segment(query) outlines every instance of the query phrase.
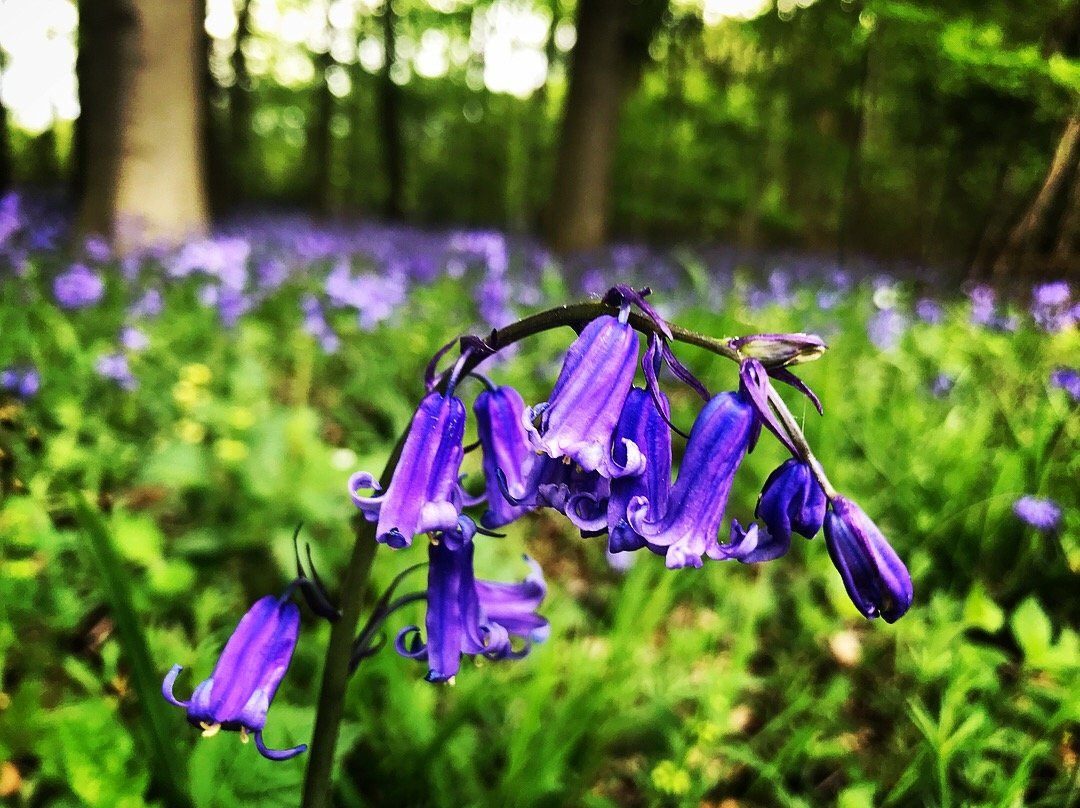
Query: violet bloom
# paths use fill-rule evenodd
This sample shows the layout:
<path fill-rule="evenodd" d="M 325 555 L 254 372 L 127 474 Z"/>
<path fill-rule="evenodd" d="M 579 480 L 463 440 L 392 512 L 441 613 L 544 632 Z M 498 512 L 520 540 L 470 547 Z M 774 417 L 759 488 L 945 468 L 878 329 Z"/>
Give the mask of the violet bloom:
<path fill-rule="evenodd" d="M 645 496 L 634 496 L 628 507 L 628 521 L 635 532 L 651 545 L 666 547 L 666 565 L 670 568 L 701 567 L 703 554 L 721 558 L 717 537 L 735 474 L 756 433 L 757 419 L 754 404 L 741 387 L 739 392 L 725 392 L 714 396 L 700 412 L 692 428 L 677 479 L 671 490 L 666 508 L 661 510 Z"/>
<path fill-rule="evenodd" d="M 968 292 L 972 305 L 970 319 L 973 325 L 990 326 L 996 318 L 995 309 L 995 292 L 991 287 L 984 285 L 977 285 Z"/>
<path fill-rule="evenodd" d="M 916 303 L 915 310 L 916 316 L 924 322 L 933 325 L 941 324 L 944 320 L 944 310 L 942 306 L 939 302 L 929 298 L 922 298 Z"/>
<path fill-rule="evenodd" d="M 1033 288 L 1033 300 L 1031 308 L 1031 314 L 1038 325 L 1045 330 L 1052 333 L 1060 331 L 1072 324 L 1073 317 L 1070 305 L 1071 295 L 1069 284 L 1064 281 L 1057 281 L 1038 285 Z"/>
<path fill-rule="evenodd" d="M 41 380 L 39 371 L 34 367 L 30 367 L 23 370 L 9 367 L 0 372 L 0 388 L 13 393 L 21 399 L 26 400 L 34 396 L 39 391 Z"/>
<path fill-rule="evenodd" d="M 423 399 L 413 419 L 393 477 L 385 492 L 362 497 L 357 490 L 366 489 L 382 492 L 377 479 L 368 472 L 360 471 L 350 477 L 349 488 L 354 502 L 368 521 L 377 521 L 376 540 L 395 548 L 409 547 L 414 536 L 423 532 L 456 529 L 461 506 L 459 475 L 463 454 L 463 439 L 466 416 L 464 405 L 459 398 L 432 392 Z"/>
<path fill-rule="evenodd" d="M 459 669 L 461 654 L 482 654 L 490 659 L 520 658 L 529 651 L 529 643 L 545 641 L 549 632 L 548 621 L 535 613 L 547 591 L 539 566 L 527 558 L 533 573 L 518 585 L 475 580 L 473 567 L 475 525 L 466 517 L 462 517 L 459 527 L 441 534 L 430 543 L 426 619 L 427 644 L 420 643 L 418 626 L 408 626 L 399 633 L 395 645 L 401 655 L 427 660 L 429 669 L 426 679 L 431 682 L 452 681 Z M 526 639 L 526 647 L 516 651 L 511 644 L 511 635 Z"/>
<path fill-rule="evenodd" d="M 639 448 L 647 460 L 643 474 L 613 478 L 610 484 L 610 496 L 607 509 L 608 551 L 613 554 L 640 549 L 647 546 L 646 540 L 631 527 L 628 518 L 628 507 L 635 497 L 645 497 L 655 511 L 660 514 L 666 512 L 671 480 L 672 453 L 670 429 L 664 417 L 668 406 L 667 397 L 659 393 L 665 413 L 661 413 L 649 391 L 634 386 L 628 395 L 614 433 L 613 460 L 617 465 L 625 465 L 628 458 L 624 439 Z"/>
<path fill-rule="evenodd" d="M 286 760 L 306 751 L 305 743 L 286 750 L 267 749 L 262 736 L 269 706 L 287 670 L 298 639 L 299 623 L 299 608 L 288 600 L 288 593 L 281 598 L 266 596 L 257 601 L 243 617 L 230 637 L 210 677 L 197 686 L 188 702 L 175 698 L 172 688 L 183 667 L 174 665 L 165 678 L 162 687 L 163 697 L 172 704 L 186 709 L 188 722 L 202 729 L 204 737 L 211 737 L 221 730 L 238 731 L 244 743 L 253 732 L 257 749 L 265 757 L 272 760 Z"/>
<path fill-rule="evenodd" d="M 585 534 L 593 534 L 606 528 L 610 481 L 594 471 L 590 472 L 564 458 L 556 459 L 543 455 L 534 455 L 530 458 L 521 482 L 522 496 L 514 496 L 501 470 L 497 472 L 501 495 L 512 505 L 528 511 L 543 507 L 551 508 L 563 514 Z"/>
<path fill-rule="evenodd" d="M 526 495 L 527 473 L 536 457 L 531 448 L 523 421 L 525 405 L 519 393 L 512 387 L 502 386 L 491 390 L 485 390 L 478 395 L 474 404 L 478 435 L 483 455 L 482 465 L 486 484 L 488 509 L 481 518 L 481 526 L 490 529 L 498 528 L 514 521 L 530 509 L 525 505 L 514 505 L 501 493 L 499 475 L 502 475 L 503 484 L 512 498 L 521 501 Z"/>
<path fill-rule="evenodd" d="M 908 320 L 904 315 L 895 309 L 890 308 L 875 312 L 869 319 L 867 323 L 867 332 L 871 343 L 881 351 L 889 351 L 895 349 L 899 344 L 908 326 Z"/>
<path fill-rule="evenodd" d="M 1040 531 L 1050 533 L 1054 532 L 1059 528 L 1062 514 L 1059 506 L 1051 500 L 1028 496 L 1023 496 L 1014 503 L 1013 512 L 1017 517 L 1030 526 Z"/>
<path fill-rule="evenodd" d="M 129 317 L 135 319 L 147 317 L 155 317 L 160 314 L 163 308 L 163 301 L 161 293 L 158 289 L 150 288 L 140 298 L 129 307 L 128 312 Z"/>
<path fill-rule="evenodd" d="M 149 338 L 144 331 L 134 326 L 125 326 L 122 330 L 120 336 L 120 343 L 126 349 L 136 352 L 140 352 L 148 348 L 150 343 Z"/>
<path fill-rule="evenodd" d="M 953 389 L 956 379 L 952 376 L 946 373 L 939 373 L 934 379 L 931 384 L 931 393 L 938 398 L 942 398 L 947 395 Z"/>
<path fill-rule="evenodd" d="M 68 271 L 59 275 L 54 279 L 53 286 L 54 297 L 60 306 L 67 309 L 75 309 L 92 305 L 100 301 L 104 294 L 104 284 L 101 277 L 84 265 L 75 263 Z"/>
<path fill-rule="evenodd" d="M 603 477 L 640 473 L 643 463 L 636 447 L 626 446 L 630 455 L 625 468 L 615 467 L 611 461 L 611 438 L 634 377 L 639 346 L 636 333 L 630 325 L 612 316 L 601 316 L 590 322 L 568 350 L 563 366 L 548 402 L 525 412 L 529 420 L 526 425 L 534 448 L 552 458 L 567 457 L 588 472 L 596 471 Z M 532 417 L 540 415 L 540 430 L 533 428 Z"/>
<path fill-rule="evenodd" d="M 906 567 L 877 527 L 857 504 L 841 496 L 835 496 L 824 520 L 824 533 L 827 550 L 844 583 L 849 596 L 858 610 L 869 619 L 881 616 L 886 622 L 893 623 L 910 608 L 913 596 L 912 583 Z"/>
<path fill-rule="evenodd" d="M 792 457 L 772 472 L 765 482 L 755 510 L 755 517 L 764 522 L 764 528 L 754 524 L 744 531 L 736 520 L 732 520 L 731 543 L 720 546 L 718 555 L 745 563 L 755 563 L 776 559 L 789 550 L 792 531 L 810 540 L 821 530 L 826 510 L 826 497 L 808 465 Z"/>
<path fill-rule="evenodd" d="M 95 370 L 101 376 L 114 382 L 121 388 L 129 391 L 137 387 L 137 381 L 130 371 L 127 358 L 124 354 L 117 353 L 100 356 L 95 363 Z"/>
<path fill-rule="evenodd" d="M 1074 402 L 1080 402 L 1080 373 L 1077 369 L 1066 367 L 1058 367 L 1053 370 L 1050 376 L 1050 382 L 1052 386 L 1065 390 Z"/>

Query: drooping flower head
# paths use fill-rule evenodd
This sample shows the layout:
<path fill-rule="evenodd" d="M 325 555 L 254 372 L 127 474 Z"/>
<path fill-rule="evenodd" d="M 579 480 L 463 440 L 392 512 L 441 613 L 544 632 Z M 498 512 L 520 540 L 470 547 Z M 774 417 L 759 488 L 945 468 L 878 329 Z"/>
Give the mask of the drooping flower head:
<path fill-rule="evenodd" d="M 639 347 L 637 334 L 631 326 L 620 318 L 606 315 L 591 320 L 568 350 L 562 369 L 547 403 L 526 411 L 526 425 L 533 447 L 552 458 L 567 457 L 587 471 L 596 471 L 606 478 L 622 473 L 638 473 L 638 468 L 628 471 L 613 467 L 610 458 L 611 437 L 634 378 Z M 539 430 L 532 426 L 532 418 L 540 417 Z"/>
<path fill-rule="evenodd" d="M 548 622 L 535 613 L 547 591 L 539 566 L 529 560 L 533 573 L 518 585 L 475 580 L 473 568 L 473 537 L 476 526 L 466 517 L 462 517 L 458 529 L 441 533 L 430 542 L 426 620 L 426 643 L 420 642 L 418 626 L 408 626 L 399 633 L 395 645 L 400 654 L 413 658 L 427 660 L 429 670 L 426 679 L 432 682 L 451 681 L 458 671 L 462 654 L 481 654 L 492 660 L 522 657 L 529 651 L 528 643 L 543 641 L 548 635 Z M 520 651 L 514 648 L 510 639 L 511 635 L 524 638 L 527 644 Z"/>
<path fill-rule="evenodd" d="M 857 504 L 841 496 L 832 499 L 824 520 L 825 543 L 830 556 L 842 578 L 849 596 L 856 607 L 869 620 L 879 616 L 891 624 L 901 617 L 910 607 L 913 596 L 912 583 L 907 569 L 879 529 Z"/>
<path fill-rule="evenodd" d="M 463 439 L 466 416 L 464 405 L 456 396 L 431 392 L 423 399 L 413 419 L 393 477 L 385 492 L 371 496 L 360 495 L 358 491 L 368 488 L 380 493 L 381 489 L 376 477 L 361 470 L 350 477 L 349 488 L 354 502 L 369 521 L 377 521 L 376 539 L 396 549 L 409 546 L 414 536 L 424 532 L 456 529 L 462 504 L 459 477 L 463 453 Z"/>
<path fill-rule="evenodd" d="M 764 526 L 754 525 L 744 531 L 736 520 L 732 520 L 731 543 L 720 547 L 719 555 L 746 563 L 754 563 L 776 559 L 789 550 L 792 532 L 798 533 L 808 539 L 812 538 L 821 530 L 826 510 L 826 496 L 807 463 L 792 457 L 772 472 L 764 485 L 755 510 L 755 517 L 761 520 Z"/>
<path fill-rule="evenodd" d="M 186 709 L 188 722 L 202 729 L 204 737 L 211 737 L 223 729 L 240 733 L 242 742 L 247 742 L 249 733 L 253 733 L 258 751 L 271 760 L 287 760 L 305 751 L 306 743 L 284 750 L 269 749 L 264 745 L 263 732 L 269 706 L 287 670 L 298 639 L 300 609 L 289 600 L 290 589 L 282 598 L 267 596 L 257 601 L 243 617 L 230 637 L 210 677 L 197 686 L 188 702 L 175 698 L 173 687 L 182 667 L 175 664 L 165 678 L 162 687 L 163 697 L 172 704 Z"/>
<path fill-rule="evenodd" d="M 628 507 L 627 520 L 634 531 L 650 545 L 666 547 L 666 563 L 669 568 L 701 567 L 703 554 L 722 559 L 717 537 L 735 474 L 760 429 L 755 401 L 747 385 L 766 384 L 764 371 L 756 360 L 746 360 L 739 392 L 721 393 L 713 397 L 700 412 L 692 428 L 678 476 L 668 498 L 667 507 L 661 511 L 645 496 L 634 496 Z"/>
<path fill-rule="evenodd" d="M 478 435 L 483 454 L 482 463 L 486 485 L 488 509 L 481 519 L 481 526 L 492 529 L 506 525 L 518 518 L 529 510 L 528 505 L 514 505 L 500 492 L 499 477 L 501 473 L 508 493 L 518 501 L 525 498 L 527 473 L 535 456 L 530 444 L 524 423 L 525 404 L 519 393 L 513 387 L 502 386 L 480 392 L 474 403 Z"/>
<path fill-rule="evenodd" d="M 1023 496 L 1014 503 L 1013 510 L 1016 516 L 1031 527 L 1044 532 L 1053 532 L 1057 530 L 1061 521 L 1061 509 L 1053 500 L 1027 496 Z"/>
<path fill-rule="evenodd" d="M 627 446 L 632 445 L 639 449 L 646 461 L 644 470 L 640 475 L 615 477 L 611 480 L 607 512 L 608 550 L 613 553 L 637 550 L 647 546 L 646 540 L 634 530 L 628 519 L 628 507 L 635 497 L 645 497 L 656 514 L 666 512 L 671 480 L 672 455 L 670 430 L 665 417 L 668 405 L 666 396 L 659 392 L 663 414 L 658 408 L 653 396 L 647 389 L 633 387 L 627 398 L 614 434 L 613 451 L 613 463 L 625 466 L 627 459 Z"/>

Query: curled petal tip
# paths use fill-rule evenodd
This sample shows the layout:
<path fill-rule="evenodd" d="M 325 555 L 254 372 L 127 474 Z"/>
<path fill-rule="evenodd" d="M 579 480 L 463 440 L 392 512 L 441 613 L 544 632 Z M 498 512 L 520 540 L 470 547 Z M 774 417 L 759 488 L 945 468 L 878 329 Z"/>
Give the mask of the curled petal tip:
<path fill-rule="evenodd" d="M 307 744 L 301 744 L 290 749 L 280 750 L 267 748 L 264 742 L 261 730 L 254 733 L 255 743 L 258 750 L 262 756 L 268 759 L 278 761 L 282 761 L 290 759 L 305 752 L 307 748 Z"/>
<path fill-rule="evenodd" d="M 182 666 L 178 664 L 174 664 L 163 681 L 162 686 L 162 694 L 166 701 L 177 707 L 187 708 L 189 703 L 176 698 L 173 692 L 173 686 L 179 674 L 182 670 Z"/>

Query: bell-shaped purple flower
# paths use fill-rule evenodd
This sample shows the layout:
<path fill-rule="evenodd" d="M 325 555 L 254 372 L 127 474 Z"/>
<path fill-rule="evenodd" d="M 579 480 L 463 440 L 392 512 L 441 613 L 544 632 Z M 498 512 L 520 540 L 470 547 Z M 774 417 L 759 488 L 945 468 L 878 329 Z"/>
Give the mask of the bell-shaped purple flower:
<path fill-rule="evenodd" d="M 563 514 L 585 534 L 604 530 L 607 525 L 607 514 L 610 480 L 593 471 L 586 471 L 566 457 L 555 459 L 542 454 L 533 454 L 527 461 L 527 470 L 521 483 L 522 495 L 517 497 L 511 490 L 507 479 L 499 472 L 499 485 L 502 497 L 512 505 L 528 511 L 543 507 L 551 508 Z"/>
<path fill-rule="evenodd" d="M 528 643 L 543 641 L 548 635 L 548 622 L 535 613 L 547 591 L 539 566 L 530 561 L 533 573 L 520 584 L 506 584 L 475 580 L 473 568 L 473 535 L 476 528 L 467 517 L 462 517 L 459 529 L 440 534 L 429 546 L 426 630 L 427 644 L 420 643 L 418 626 L 410 626 L 400 632 L 395 643 L 399 653 L 412 658 L 426 658 L 429 669 L 426 679 L 432 682 L 450 681 L 459 671 L 461 654 L 482 654 L 491 659 L 521 658 L 529 651 Z M 528 641 L 523 649 L 515 651 L 509 638 L 512 634 Z"/>
<path fill-rule="evenodd" d="M 912 583 L 907 569 L 881 532 L 859 506 L 844 497 L 837 496 L 832 499 L 824 520 L 825 543 L 830 556 L 841 576 L 850 598 L 861 613 L 869 619 L 879 616 L 891 624 L 901 617 L 911 605 L 913 594 Z"/>
<path fill-rule="evenodd" d="M 642 474 L 634 476 L 622 476 L 611 479 L 607 513 L 608 551 L 614 553 L 637 550 L 647 546 L 647 541 L 630 526 L 627 515 L 628 507 L 635 497 L 644 496 L 656 513 L 666 512 L 671 480 L 672 455 L 670 430 L 665 417 L 668 407 L 666 395 L 659 393 L 664 413 L 659 410 L 653 397 L 648 390 L 635 387 L 629 392 L 614 434 L 613 463 L 624 467 L 628 459 L 626 446 L 633 445 L 643 453 L 647 463 Z"/>
<path fill-rule="evenodd" d="M 824 492 L 807 464 L 792 457 L 772 472 L 764 484 L 754 515 L 764 523 L 764 528 L 753 524 L 745 532 L 736 520 L 732 520 L 731 543 L 720 546 L 719 555 L 746 563 L 754 563 L 776 559 L 789 550 L 792 531 L 811 539 L 821 529 L 825 514 L 827 501 Z"/>
<path fill-rule="evenodd" d="M 413 536 L 424 532 L 456 529 L 462 504 L 459 474 L 464 451 L 462 445 L 466 416 L 464 405 L 459 398 L 432 392 L 423 399 L 414 417 L 393 477 L 385 492 L 371 496 L 361 496 L 358 491 L 366 488 L 381 491 L 377 478 L 367 472 L 357 472 L 350 477 L 349 488 L 354 502 L 368 520 L 377 521 L 376 540 L 397 549 L 411 545 Z"/>
<path fill-rule="evenodd" d="M 563 366 L 548 402 L 526 411 L 526 426 L 534 448 L 552 458 L 568 457 L 588 472 L 595 471 L 604 477 L 640 473 L 640 456 L 634 453 L 629 468 L 618 468 L 611 463 L 611 438 L 635 374 L 639 346 L 637 334 L 630 325 L 613 316 L 601 316 L 590 322 L 568 350 Z M 532 418 L 540 416 L 540 429 L 533 428 Z"/>
<path fill-rule="evenodd" d="M 536 456 L 530 444 L 524 424 L 525 404 L 519 393 L 512 387 L 503 386 L 481 392 L 474 403 L 478 435 L 483 454 L 482 465 L 485 477 L 488 508 L 481 518 L 482 526 L 489 529 L 500 527 L 514 521 L 530 509 L 524 505 L 513 505 L 502 493 L 499 486 L 499 476 L 501 472 L 507 490 L 512 497 L 519 501 L 525 497 L 527 474 Z"/>
<path fill-rule="evenodd" d="M 269 706 L 287 669 L 297 642 L 300 618 L 298 607 L 288 600 L 288 593 L 281 598 L 266 596 L 257 601 L 240 621 L 227 643 L 210 677 L 197 686 L 188 701 L 180 701 L 173 693 L 173 686 L 182 668 L 175 664 L 165 678 L 162 687 L 163 697 L 171 703 L 186 709 L 188 722 L 202 729 L 204 737 L 211 737 L 222 729 L 240 732 L 242 742 L 247 742 L 249 733 L 253 733 L 258 751 L 271 760 L 286 760 L 305 751 L 305 743 L 284 751 L 266 748 L 262 735 Z"/>
<path fill-rule="evenodd" d="M 756 408 L 743 389 L 738 392 L 726 392 L 714 396 L 700 412 L 692 428 L 684 457 L 665 509 L 660 510 L 645 496 L 634 496 L 628 507 L 628 523 L 648 544 L 666 547 L 666 563 L 669 568 L 701 567 L 703 555 L 723 559 L 717 538 L 735 474 L 753 439 L 757 424 Z"/>

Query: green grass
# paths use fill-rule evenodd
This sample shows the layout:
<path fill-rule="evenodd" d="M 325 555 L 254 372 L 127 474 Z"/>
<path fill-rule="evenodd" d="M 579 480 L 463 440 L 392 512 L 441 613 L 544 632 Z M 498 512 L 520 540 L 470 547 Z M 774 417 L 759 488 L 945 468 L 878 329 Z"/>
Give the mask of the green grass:
<path fill-rule="evenodd" d="M 518 663 L 465 662 L 454 688 L 424 683 L 423 667 L 386 650 L 362 665 L 350 688 L 338 781 L 340 805 L 523 806 L 1072 806 L 1080 804 L 1077 757 L 1080 752 L 1080 496 L 1080 423 L 1074 403 L 1046 383 L 1051 369 L 1080 357 L 1077 331 L 1049 336 L 1027 325 L 1011 335 L 971 327 L 959 302 L 940 326 L 915 323 L 897 349 L 882 354 L 864 336 L 870 293 L 861 290 L 831 312 L 817 311 L 808 291 L 791 307 L 749 311 L 729 294 L 719 311 L 684 304 L 678 323 L 715 334 L 814 329 L 827 335 L 829 353 L 800 372 L 825 402 L 825 418 L 784 392 L 836 486 L 864 506 L 911 567 L 916 603 L 897 625 L 863 621 L 851 605 L 818 537 L 768 565 L 708 564 L 704 570 L 666 571 L 660 559 L 642 556 L 625 576 L 608 568 L 600 540 L 583 541 L 549 513 L 529 517 L 477 548 L 478 575 L 507 580 L 523 576 L 522 550 L 541 561 L 552 587 L 543 611 L 552 621 L 552 638 Z M 0 509 L 0 756 L 20 784 L 4 798 L 12 805 L 133 806 L 166 802 L 169 768 L 159 763 L 164 743 L 174 745 L 177 774 L 195 806 L 296 805 L 305 758 L 271 764 L 229 732 L 203 740 L 176 709 L 162 711 L 132 644 L 145 643 L 157 676 L 182 663 L 181 694 L 207 675 L 236 620 L 256 597 L 280 590 L 291 574 L 291 532 L 300 520 L 331 589 L 350 546 L 347 476 L 361 467 L 377 472 L 423 391 L 421 372 L 432 351 L 475 320 L 470 289 L 445 280 L 415 291 L 394 322 L 366 335 L 339 314 L 344 349 L 328 358 L 299 329 L 298 290 L 286 290 L 226 331 L 183 284 L 168 290 L 165 314 L 145 326 L 152 345 L 131 361 L 141 386 L 130 394 L 95 376 L 94 358 L 113 347 L 124 305 L 119 287 L 95 310 L 65 315 L 35 293 L 21 305 L 3 296 L 0 365 L 31 358 L 42 370 L 43 387 L 31 402 L 5 404 L 0 439 L 10 490 Z M 279 747 L 309 739 L 326 629 L 307 615 L 297 655 L 268 717 L 267 743 Z M 488 373 L 543 401 L 571 333 L 548 333 Z M 748 520 L 763 478 L 784 456 L 766 437 L 737 477 L 729 514 Z M 1065 509 L 1065 528 L 1056 536 L 1038 534 L 1015 519 L 1010 506 L 1023 493 L 1053 497 Z M 690 348 L 679 353 L 713 391 L 735 386 L 735 366 Z M 420 547 L 377 555 L 375 592 L 424 555 Z M 673 420 L 687 428 L 700 404 L 689 390 L 672 386 Z M 99 519 L 117 556 L 110 576 L 87 561 L 102 546 Z M 953 391 L 936 399 L 928 387 L 939 371 L 956 376 Z M 71 486 L 97 504 L 96 515 L 72 508 Z M 423 620 L 421 606 L 390 627 Z"/>

